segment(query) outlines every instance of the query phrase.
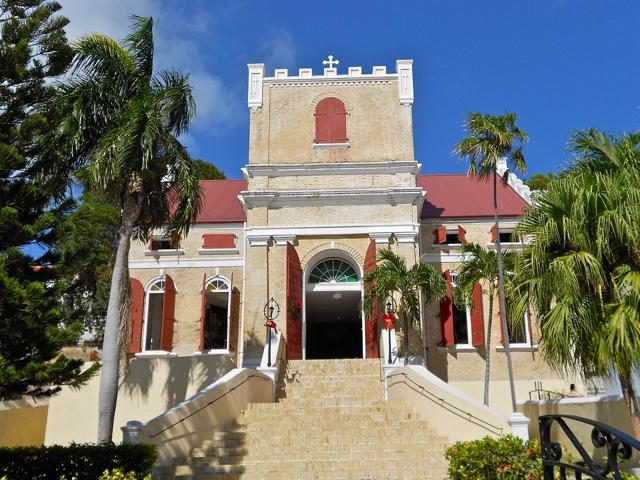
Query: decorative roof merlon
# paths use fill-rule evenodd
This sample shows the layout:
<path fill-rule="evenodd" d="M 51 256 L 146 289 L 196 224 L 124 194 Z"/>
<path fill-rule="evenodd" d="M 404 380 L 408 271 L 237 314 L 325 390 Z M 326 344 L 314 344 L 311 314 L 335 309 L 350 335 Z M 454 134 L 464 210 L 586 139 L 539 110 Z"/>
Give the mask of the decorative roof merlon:
<path fill-rule="evenodd" d="M 530 205 L 532 204 L 532 193 L 530 189 L 513 171 L 509 171 L 507 182 L 516 192 L 521 197 Z M 508 169 L 506 158 L 502 158 L 498 160 L 496 166 L 496 170 L 499 175 L 503 176 Z"/>

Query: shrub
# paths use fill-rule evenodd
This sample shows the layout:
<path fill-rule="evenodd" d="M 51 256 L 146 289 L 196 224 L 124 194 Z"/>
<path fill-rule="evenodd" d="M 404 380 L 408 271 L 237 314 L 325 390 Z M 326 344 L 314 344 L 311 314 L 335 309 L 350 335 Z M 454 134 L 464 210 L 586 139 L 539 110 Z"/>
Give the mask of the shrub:
<path fill-rule="evenodd" d="M 35 480 L 56 479 L 63 477 L 67 480 L 96 480 L 107 470 L 118 469 L 122 472 L 132 472 L 135 478 L 142 478 L 149 474 L 156 460 L 155 448 L 150 445 L 115 444 L 111 443 L 102 445 L 88 444 L 72 444 L 68 446 L 45 446 L 0 448 L 0 476 L 6 476 L 8 480 L 31 479 Z"/>
<path fill-rule="evenodd" d="M 498 438 L 486 437 L 477 441 L 458 442 L 446 450 L 445 456 L 449 462 L 449 475 L 452 480 L 464 480 L 468 479 L 485 480 L 538 480 L 543 478 L 542 469 L 541 450 L 537 440 L 524 441 L 511 435 L 506 435 Z"/>
<path fill-rule="evenodd" d="M 137 480 L 139 479 L 134 472 L 125 473 L 120 469 L 115 469 L 111 470 L 105 470 L 98 480 Z M 146 475 L 143 480 L 151 480 L 151 475 Z"/>

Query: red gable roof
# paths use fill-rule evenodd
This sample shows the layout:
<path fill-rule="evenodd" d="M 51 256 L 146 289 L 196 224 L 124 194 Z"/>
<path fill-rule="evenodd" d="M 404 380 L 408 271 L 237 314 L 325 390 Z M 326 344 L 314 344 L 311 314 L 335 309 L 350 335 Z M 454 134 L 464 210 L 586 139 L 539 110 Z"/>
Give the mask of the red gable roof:
<path fill-rule="evenodd" d="M 427 174 L 417 176 L 417 185 L 427 191 L 420 218 L 435 218 L 488 217 L 493 216 L 493 181 L 482 181 L 464 174 Z M 499 215 L 504 216 L 521 216 L 528 205 L 524 200 L 511 186 L 498 182 L 497 192 Z"/>
<path fill-rule="evenodd" d="M 428 174 L 417 176 L 417 185 L 427 191 L 420 218 L 489 217 L 493 215 L 492 194 L 492 183 L 478 180 L 463 174 Z M 242 191 L 247 189 L 247 182 L 243 180 L 201 180 L 203 207 L 195 223 L 219 223 L 244 222 L 246 217 L 237 196 Z M 520 216 L 528 205 L 510 186 L 498 183 L 498 201 L 500 216 Z"/>
<path fill-rule="evenodd" d="M 196 223 L 219 223 L 244 222 L 246 217 L 237 196 L 242 191 L 247 189 L 247 182 L 244 180 L 201 180 L 200 183 L 202 191 L 202 208 L 196 220 Z"/>

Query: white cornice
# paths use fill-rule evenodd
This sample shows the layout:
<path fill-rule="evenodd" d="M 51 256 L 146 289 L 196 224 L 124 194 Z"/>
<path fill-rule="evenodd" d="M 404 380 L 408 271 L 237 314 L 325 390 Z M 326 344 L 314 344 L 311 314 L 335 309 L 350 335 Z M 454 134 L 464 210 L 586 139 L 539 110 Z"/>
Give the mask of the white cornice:
<path fill-rule="evenodd" d="M 351 75 L 315 75 L 307 77 L 294 76 L 280 77 L 265 77 L 263 81 L 265 85 L 292 85 L 319 84 L 370 83 L 389 82 L 398 79 L 398 74 L 364 74 L 349 76 Z"/>
<path fill-rule="evenodd" d="M 352 175 L 375 174 L 391 174 L 404 173 L 417 174 L 421 168 L 421 164 L 415 161 L 409 160 L 404 160 L 400 161 L 363 162 L 357 163 L 324 163 L 302 164 L 268 164 L 248 165 L 242 169 L 245 178 L 266 177 L 311 176 Z"/>
<path fill-rule="evenodd" d="M 154 269 L 177 268 L 194 268 L 227 267 L 242 267 L 244 264 L 244 260 L 242 257 L 238 258 L 209 258 L 205 259 L 197 258 L 188 258 L 168 259 L 165 257 L 152 260 L 136 260 L 138 259 L 129 260 L 129 269 Z"/>
<path fill-rule="evenodd" d="M 394 205 L 403 204 L 416 204 L 421 201 L 424 193 L 421 187 L 410 188 L 362 189 L 344 190 L 299 190 L 277 191 L 243 191 L 239 195 L 247 209 L 264 207 L 273 208 L 316 206 L 339 205 L 363 205 L 386 204 Z"/>
<path fill-rule="evenodd" d="M 485 217 L 459 217 L 461 218 L 453 217 L 426 217 L 421 219 L 421 223 L 426 226 L 441 225 L 453 228 L 465 224 L 495 224 L 494 216 L 487 216 Z M 502 223 L 519 223 L 522 219 L 522 217 L 514 216 L 500 216 L 498 220 Z"/>
<path fill-rule="evenodd" d="M 381 238 L 385 235 L 389 236 L 393 233 L 398 234 L 412 234 L 417 235 L 419 230 L 419 224 L 355 224 L 351 225 L 327 225 L 305 226 L 258 227 L 247 228 L 246 233 L 247 239 L 251 242 L 252 239 L 268 239 L 272 237 L 277 238 L 283 236 L 334 236 L 357 235 L 368 235 L 372 238 Z"/>

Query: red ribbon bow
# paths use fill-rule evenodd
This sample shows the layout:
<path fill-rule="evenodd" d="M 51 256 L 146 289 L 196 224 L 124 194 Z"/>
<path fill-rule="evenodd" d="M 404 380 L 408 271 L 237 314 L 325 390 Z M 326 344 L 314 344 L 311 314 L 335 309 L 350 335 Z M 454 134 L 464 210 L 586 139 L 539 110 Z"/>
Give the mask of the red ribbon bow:
<path fill-rule="evenodd" d="M 270 319 L 269 319 L 265 322 L 265 326 L 269 327 L 274 329 L 275 333 L 278 333 L 277 329 L 277 325 L 274 320 Z"/>
<path fill-rule="evenodd" d="M 395 316 L 394 314 L 390 314 L 384 313 L 382 316 L 382 320 L 384 323 L 384 329 L 393 329 L 394 326 Z"/>

